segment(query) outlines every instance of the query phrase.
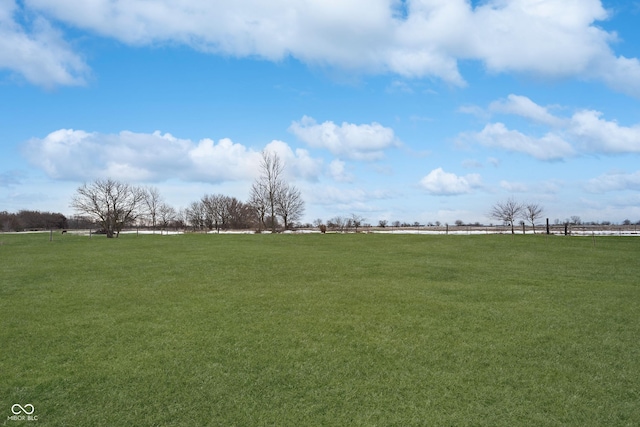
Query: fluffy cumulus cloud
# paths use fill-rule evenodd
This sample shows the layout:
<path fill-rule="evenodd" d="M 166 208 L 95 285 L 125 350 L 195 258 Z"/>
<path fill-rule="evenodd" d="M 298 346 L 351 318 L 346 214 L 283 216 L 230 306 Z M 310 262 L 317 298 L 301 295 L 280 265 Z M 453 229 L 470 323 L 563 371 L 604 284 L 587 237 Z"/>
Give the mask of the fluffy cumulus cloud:
<path fill-rule="evenodd" d="M 265 150 L 273 152 L 277 154 L 286 166 L 285 173 L 289 174 L 292 179 L 297 177 L 312 181 L 316 180 L 322 173 L 323 165 L 323 161 L 312 157 L 307 150 L 299 149 L 293 150 L 286 142 L 275 140 L 266 145 Z"/>
<path fill-rule="evenodd" d="M 210 139 L 204 139 L 195 144 L 191 144 L 186 153 L 191 165 L 196 166 L 191 173 L 196 179 L 205 180 L 221 181 L 232 180 L 240 180 L 250 178 L 257 169 L 259 164 L 258 153 L 249 150 L 240 144 L 237 144 L 228 138 L 224 138 L 217 143 Z"/>
<path fill-rule="evenodd" d="M 475 135 L 475 139 L 482 144 L 489 147 L 497 147 L 509 151 L 524 153 L 540 160 L 554 160 L 563 158 L 572 155 L 574 151 L 571 145 L 565 141 L 558 135 L 550 133 L 540 138 L 535 138 L 514 130 L 510 130 L 502 123 L 493 123 L 485 126 L 483 130 Z"/>
<path fill-rule="evenodd" d="M 358 125 L 344 122 L 339 126 L 331 121 L 326 121 L 320 124 L 310 117 L 304 116 L 302 120 L 293 122 L 289 129 L 299 139 L 314 148 L 325 148 L 335 155 L 357 160 L 374 160 L 382 158 L 385 149 L 398 145 L 393 129 L 385 127 L 376 123 Z"/>
<path fill-rule="evenodd" d="M 469 174 L 465 176 L 459 176 L 453 173 L 445 172 L 441 167 L 433 170 L 420 181 L 421 188 L 434 195 L 453 195 L 466 194 L 472 192 L 472 190 L 481 186 L 481 178 L 479 174 Z"/>
<path fill-rule="evenodd" d="M 604 119 L 601 112 L 590 110 L 577 111 L 568 117 L 559 117 L 552 114 L 548 108 L 536 104 L 527 97 L 510 95 L 507 99 L 493 102 L 488 109 L 492 112 L 520 116 L 536 124 L 548 126 L 548 132 L 542 136 L 533 136 L 517 130 L 510 130 L 503 122 L 488 123 L 481 132 L 463 134 L 461 139 L 470 140 L 488 147 L 493 147 L 529 155 L 540 160 L 557 160 L 582 154 L 611 154 L 640 153 L 640 123 L 629 126 L 623 126 L 616 122 Z"/>
<path fill-rule="evenodd" d="M 28 25 L 19 24 L 15 17 L 21 12 L 14 0 L 1 0 L 0 5 L 0 70 L 7 69 L 18 74 L 31 83 L 47 87 L 58 85 L 76 85 L 84 83 L 88 68 L 80 56 L 74 52 L 64 40 L 60 32 L 55 30 L 45 19 L 38 17 L 28 22 Z"/>
<path fill-rule="evenodd" d="M 584 148 L 590 151 L 605 153 L 640 153 L 640 123 L 629 127 L 623 126 L 614 121 L 609 121 L 602 119 L 602 113 L 591 110 L 584 110 L 576 113 L 571 117 L 569 128 L 570 132 L 582 141 Z"/>
<path fill-rule="evenodd" d="M 24 145 L 24 154 L 32 164 L 42 169 L 52 178 L 64 180 L 91 180 L 96 178 L 111 177 L 128 181 L 147 182 L 176 179 L 212 182 L 247 180 L 253 179 L 259 171 L 260 153 L 225 138 L 217 142 L 210 139 L 203 139 L 196 142 L 175 137 L 171 134 L 156 132 L 150 134 L 125 131 L 115 134 L 90 133 L 80 130 L 62 129 L 51 133 L 45 137 L 32 139 Z M 274 140 L 264 148 L 280 155 L 286 166 L 286 172 L 293 178 L 314 179 L 314 174 L 321 174 L 322 162 L 311 158 L 305 150 L 292 151 L 286 143 Z"/>
<path fill-rule="evenodd" d="M 152 5 L 140 0 L 24 0 L 24 14 L 41 16 L 51 21 L 83 29 L 133 45 L 180 43 L 203 51 L 241 56 L 255 56 L 276 60 L 291 56 L 309 64 L 334 67 L 368 73 L 393 73 L 408 77 L 436 77 L 455 85 L 465 85 L 458 64 L 459 60 L 477 60 L 494 72 L 515 72 L 552 77 L 575 77 L 600 80 L 618 90 L 640 96 L 640 63 L 638 59 L 617 56 L 611 48 L 617 37 L 597 25 L 609 17 L 600 0 L 511 0 L 488 0 L 475 5 L 467 0 L 349 0 L 337 1 L 315 0 L 239 0 L 235 1 L 157 0 Z M 15 5 L 13 0 L 4 0 L 4 4 Z"/>

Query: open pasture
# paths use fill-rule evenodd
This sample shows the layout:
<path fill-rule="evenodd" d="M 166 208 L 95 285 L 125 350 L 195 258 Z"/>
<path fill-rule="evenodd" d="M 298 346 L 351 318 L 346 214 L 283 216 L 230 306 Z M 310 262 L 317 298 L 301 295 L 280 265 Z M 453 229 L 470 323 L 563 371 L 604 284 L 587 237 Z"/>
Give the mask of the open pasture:
<path fill-rule="evenodd" d="M 123 235 L 117 239 L 66 235 L 24 234 L 0 234 L 0 424 L 5 425 L 62 426 L 309 426 L 320 425 L 353 426 L 528 426 L 632 426 L 640 424 L 640 239 L 516 235 L 456 236 L 385 235 Z M 38 421 L 11 420 L 13 404 L 31 404 Z"/>

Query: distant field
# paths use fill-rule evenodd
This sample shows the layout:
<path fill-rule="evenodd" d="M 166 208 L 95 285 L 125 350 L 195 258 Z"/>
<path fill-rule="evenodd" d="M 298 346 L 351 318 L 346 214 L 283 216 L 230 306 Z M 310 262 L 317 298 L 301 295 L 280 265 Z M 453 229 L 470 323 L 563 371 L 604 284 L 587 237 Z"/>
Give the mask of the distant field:
<path fill-rule="evenodd" d="M 633 237 L 573 237 L 534 235 L 471 235 L 467 236 L 367 234 L 297 235 L 123 235 L 118 239 L 55 234 L 51 243 L 48 234 L 0 234 L 0 425 L 63 426 L 515 426 L 640 426 L 640 239 Z M 18 421 L 26 413 L 14 404 L 32 405 L 37 421 Z"/>

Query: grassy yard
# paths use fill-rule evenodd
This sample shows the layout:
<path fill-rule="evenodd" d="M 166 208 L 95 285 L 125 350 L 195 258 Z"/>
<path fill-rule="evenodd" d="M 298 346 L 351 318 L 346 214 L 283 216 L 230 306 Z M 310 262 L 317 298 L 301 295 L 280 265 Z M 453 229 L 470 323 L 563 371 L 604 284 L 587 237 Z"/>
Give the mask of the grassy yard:
<path fill-rule="evenodd" d="M 0 425 L 61 426 L 560 426 L 640 426 L 640 238 L 592 237 L 531 236 L 305 235 L 123 235 L 118 239 L 55 234 L 51 243 L 48 234 L 0 235 Z M 32 404 L 37 421 L 11 420 L 13 404 Z"/>

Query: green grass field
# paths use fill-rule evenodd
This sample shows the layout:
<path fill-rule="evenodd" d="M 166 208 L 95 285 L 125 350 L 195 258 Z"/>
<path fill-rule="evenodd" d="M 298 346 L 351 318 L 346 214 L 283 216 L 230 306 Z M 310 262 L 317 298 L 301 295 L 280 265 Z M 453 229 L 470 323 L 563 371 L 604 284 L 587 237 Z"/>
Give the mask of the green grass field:
<path fill-rule="evenodd" d="M 55 234 L 51 243 L 48 234 L 0 234 L 0 425 L 70 426 L 640 426 L 640 238 L 629 237 L 588 238 L 549 236 L 293 235 L 123 235 L 118 239 Z M 32 404 L 37 421 L 11 419 L 13 404 Z"/>

